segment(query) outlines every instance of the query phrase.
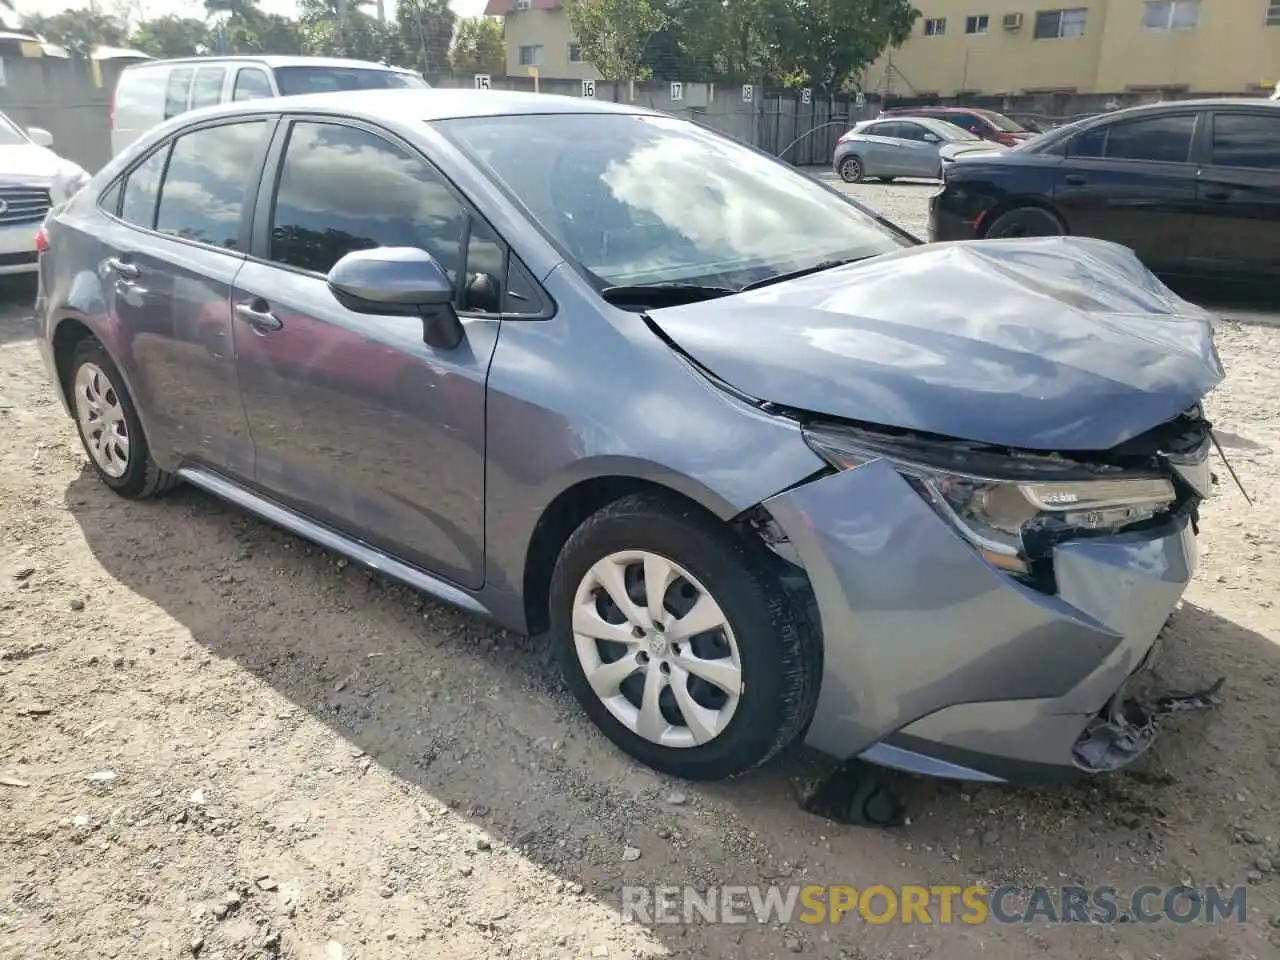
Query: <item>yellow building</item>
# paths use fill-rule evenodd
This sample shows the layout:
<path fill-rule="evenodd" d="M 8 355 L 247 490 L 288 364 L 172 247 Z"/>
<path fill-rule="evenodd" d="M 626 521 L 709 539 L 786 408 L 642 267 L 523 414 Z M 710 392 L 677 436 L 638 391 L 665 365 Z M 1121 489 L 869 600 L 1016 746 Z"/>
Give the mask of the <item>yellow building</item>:
<path fill-rule="evenodd" d="M 991 95 L 1053 92 L 1108 93 L 1149 90 L 1180 90 L 1196 94 L 1270 92 L 1280 77 L 1280 0 L 1092 0 L 1055 6 L 1051 0 L 1003 0 L 988 6 L 985 0 L 915 0 L 922 13 L 905 45 L 883 56 L 863 74 L 863 89 L 902 96 L 952 96 L 961 92 Z"/>
<path fill-rule="evenodd" d="M 529 76 L 534 69 L 544 78 L 599 79 L 599 72 L 581 59 L 581 52 L 564 9 L 563 0 L 488 0 L 484 14 L 504 17 L 504 41 L 506 50 L 508 75 Z"/>

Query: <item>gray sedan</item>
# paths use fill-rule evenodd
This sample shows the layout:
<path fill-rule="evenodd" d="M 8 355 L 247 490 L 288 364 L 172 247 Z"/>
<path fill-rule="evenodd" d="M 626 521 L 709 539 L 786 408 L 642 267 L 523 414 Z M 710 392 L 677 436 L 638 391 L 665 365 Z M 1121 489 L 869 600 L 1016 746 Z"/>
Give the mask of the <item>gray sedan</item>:
<path fill-rule="evenodd" d="M 963 153 L 996 149 L 989 142 L 951 123 L 931 118 L 885 118 L 860 122 L 838 139 L 833 158 L 833 168 L 845 182 L 860 182 L 869 176 L 887 182 L 899 177 L 940 178 L 943 163 Z"/>
<path fill-rule="evenodd" d="M 804 172 L 689 121 L 605 101 L 489 91 L 403 90 L 253 100 L 179 115 L 122 152 L 41 226 L 37 326 L 44 364 L 100 480 L 124 499 L 151 498 L 185 482 L 508 630 L 547 635 L 581 708 L 615 745 L 657 770 L 687 778 L 742 774 L 801 739 L 827 753 L 965 780 L 1019 779 L 1115 769 L 1142 753 L 1155 727 L 1124 693 L 1192 575 L 1199 504 L 1210 493 L 1209 432 L 1199 401 L 1222 379 L 1209 315 L 1170 293 L 1123 246 L 1069 237 L 926 246 Z"/>

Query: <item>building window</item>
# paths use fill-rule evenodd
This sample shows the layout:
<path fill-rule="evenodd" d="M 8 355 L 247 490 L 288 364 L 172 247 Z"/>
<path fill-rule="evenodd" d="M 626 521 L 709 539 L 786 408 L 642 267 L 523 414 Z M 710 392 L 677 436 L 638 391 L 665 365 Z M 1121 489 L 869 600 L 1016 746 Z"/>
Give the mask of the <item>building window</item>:
<path fill-rule="evenodd" d="M 1034 39 L 1078 38 L 1084 36 L 1087 17 L 1087 8 L 1073 8 L 1060 10 L 1040 11 L 1036 13 L 1034 32 Z"/>
<path fill-rule="evenodd" d="M 1270 0 L 1267 7 L 1266 16 L 1266 26 L 1280 26 L 1280 0 Z"/>
<path fill-rule="evenodd" d="M 542 45 L 525 45 L 519 47 L 519 65 L 525 67 L 541 66 L 541 57 Z"/>
<path fill-rule="evenodd" d="M 984 14 L 984 15 L 967 16 L 965 30 L 966 34 L 987 34 L 989 25 L 989 16 Z"/>
<path fill-rule="evenodd" d="M 946 22 L 946 18 L 934 18 L 924 20 L 924 36 L 941 36 L 945 34 Z"/>
<path fill-rule="evenodd" d="M 1198 25 L 1200 4 L 1198 0 L 1150 0 L 1144 4 L 1143 24 L 1147 29 L 1160 31 L 1179 30 L 1194 30 Z"/>
<path fill-rule="evenodd" d="M 514 9 L 517 10 L 529 10 L 531 7 L 531 0 L 515 0 Z"/>
<path fill-rule="evenodd" d="M 568 45 L 568 59 L 570 63 L 582 63 L 581 47 L 580 44 L 575 42 Z"/>

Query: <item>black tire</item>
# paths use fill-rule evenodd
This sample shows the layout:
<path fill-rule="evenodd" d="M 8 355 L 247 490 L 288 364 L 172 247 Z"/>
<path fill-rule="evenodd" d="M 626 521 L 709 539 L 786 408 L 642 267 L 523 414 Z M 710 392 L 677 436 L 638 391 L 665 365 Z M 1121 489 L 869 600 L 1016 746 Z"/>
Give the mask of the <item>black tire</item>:
<path fill-rule="evenodd" d="M 95 337 L 86 337 L 76 344 L 64 371 L 64 386 L 82 444 L 95 472 L 103 483 L 122 497 L 135 500 L 149 499 L 165 494 L 180 482 L 177 477 L 159 468 L 153 460 L 134 404 L 118 368 L 100 342 Z M 104 374 L 121 407 L 129 436 L 129 448 L 124 472 L 117 478 L 106 473 L 99 464 L 77 416 L 75 386 L 78 372 L 87 364 L 93 364 Z"/>
<path fill-rule="evenodd" d="M 897 178 L 893 176 L 883 176 L 876 179 L 881 183 L 888 184 L 894 182 Z"/>
<path fill-rule="evenodd" d="M 737 536 L 718 521 L 676 497 L 657 491 L 629 496 L 606 507 L 587 519 L 564 545 L 553 573 L 550 594 L 551 638 L 567 684 L 587 714 L 613 743 L 637 760 L 663 773 L 691 780 L 716 780 L 742 774 L 769 760 L 790 745 L 806 730 L 815 710 L 822 665 L 821 638 L 807 600 L 785 586 L 773 570 L 776 559 L 763 548 Z M 678 563 L 710 593 L 725 615 L 736 641 L 742 670 L 742 691 L 735 711 L 722 732 L 707 743 L 688 746 L 664 746 L 645 738 L 619 721 L 590 686 L 575 649 L 572 619 L 576 591 L 593 564 L 611 554 L 629 550 L 648 551 Z"/>
<path fill-rule="evenodd" d="M 856 155 L 850 155 L 841 160 L 837 170 L 843 182 L 854 183 L 864 182 L 865 174 L 861 158 Z"/>
<path fill-rule="evenodd" d="M 1049 210 L 1033 206 L 1022 206 L 1006 212 L 998 217 L 987 230 L 985 237 L 989 239 L 1059 236 L 1066 234 L 1065 226 L 1059 218 Z"/>

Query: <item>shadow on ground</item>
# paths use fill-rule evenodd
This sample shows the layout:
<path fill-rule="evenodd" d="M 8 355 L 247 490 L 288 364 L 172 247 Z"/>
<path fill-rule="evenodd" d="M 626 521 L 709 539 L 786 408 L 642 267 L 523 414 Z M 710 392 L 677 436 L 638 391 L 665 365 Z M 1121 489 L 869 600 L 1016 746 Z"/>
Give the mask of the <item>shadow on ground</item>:
<path fill-rule="evenodd" d="M 186 628 L 211 655 L 234 663 L 334 730 L 392 774 L 455 806 L 537 863 L 608 904 L 618 905 L 623 882 L 659 884 L 960 882 L 961 876 L 990 882 L 1115 884 L 1233 881 L 1223 868 L 1260 851 L 1240 845 L 1238 833 L 1249 816 L 1259 836 L 1280 835 L 1274 812 L 1229 803 L 1233 777 L 1242 769 L 1270 768 L 1269 791 L 1280 790 L 1274 768 L 1280 737 L 1274 698 L 1234 697 L 1218 713 L 1176 720 L 1135 772 L 1052 790 L 1020 790 L 917 781 L 907 795 L 913 824 L 892 834 L 838 826 L 799 811 L 796 799 L 802 784 L 829 771 L 830 764 L 800 754 L 740 782 L 693 787 L 672 783 L 630 763 L 597 735 L 561 688 L 541 645 L 447 609 L 186 487 L 159 503 L 128 503 L 107 492 L 87 469 L 67 489 L 66 500 L 95 556 L 118 582 L 157 605 Z M 1280 678 L 1280 653 L 1271 642 L 1200 607 L 1185 605 L 1168 627 L 1168 674 L 1193 687 L 1215 676 Z M 663 802 L 672 789 L 689 790 L 742 830 L 725 833 Z M 755 955 L 746 945 L 771 932 L 744 927 L 701 950 L 701 957 Z M 861 950 L 905 933 L 856 927 L 833 935 Z M 652 933 L 678 956 L 690 955 L 680 928 L 656 926 Z M 1213 825 L 1195 844 L 1212 848 L 1187 851 L 1177 832 L 1195 822 Z M 640 863 L 619 864 L 623 843 L 645 849 Z M 200 691 L 192 689 L 187 709 L 201 709 Z"/>

